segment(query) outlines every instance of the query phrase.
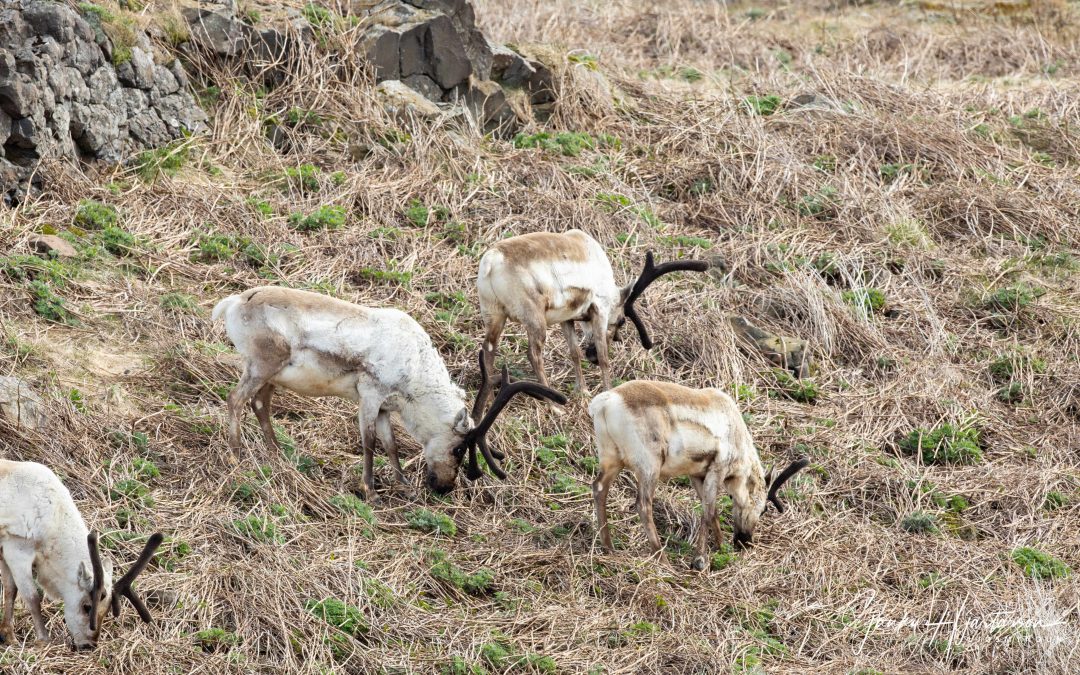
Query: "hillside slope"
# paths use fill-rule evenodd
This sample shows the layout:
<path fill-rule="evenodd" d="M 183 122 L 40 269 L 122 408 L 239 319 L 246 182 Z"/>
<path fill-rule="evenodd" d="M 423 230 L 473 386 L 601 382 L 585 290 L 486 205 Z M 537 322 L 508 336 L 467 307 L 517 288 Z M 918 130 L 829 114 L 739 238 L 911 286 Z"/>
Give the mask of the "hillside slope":
<path fill-rule="evenodd" d="M 137 586 L 152 599 L 155 624 L 143 626 L 130 611 L 106 626 L 102 645 L 92 655 L 33 645 L 31 619 L 19 605 L 15 632 L 28 642 L 0 651 L 0 666 L 14 672 L 569 672 L 1068 672 L 1080 656 L 1080 588 L 1058 565 L 1080 567 L 1080 134 L 1080 66 L 1075 3 L 611 2 L 477 0 L 477 21 L 490 37 L 546 59 L 556 76 L 558 97 L 547 122 L 530 124 L 516 140 L 483 135 L 461 114 L 414 122 L 384 112 L 349 46 L 348 22 L 327 21 L 322 44 L 270 91 L 212 62 L 188 63 L 210 130 L 138 159 L 136 169 L 42 165 L 45 194 L 0 213 L 0 374 L 20 377 L 44 397 L 53 427 L 37 433 L 0 420 L 0 456 L 45 462 L 60 474 L 117 562 L 132 560 L 146 534 L 161 529 L 170 539 Z M 341 401 L 275 397 L 275 419 L 287 456 L 271 455 L 249 415 L 239 467 L 226 463 L 224 397 L 238 378 L 238 361 L 209 311 L 223 296 L 267 282 L 312 289 L 359 303 L 405 309 L 428 330 L 458 382 L 473 395 L 481 327 L 474 284 L 478 257 L 493 240 L 521 232 L 586 229 L 608 248 L 619 281 L 632 279 L 650 249 L 662 260 L 691 255 L 718 263 L 711 274 L 669 276 L 649 289 L 642 312 L 658 345 L 615 344 L 612 373 L 621 380 L 649 378 L 725 388 L 738 398 L 765 463 L 783 464 L 804 453 L 814 464 L 786 487 L 787 512 L 767 514 L 749 553 L 718 552 L 708 573 L 688 569 L 698 511 L 692 488 L 672 482 L 658 490 L 657 523 L 668 554 L 649 559 L 628 475 L 617 483 L 608 508 L 619 552 L 606 556 L 595 544 L 589 488 L 595 466 L 586 398 L 576 398 L 562 416 L 520 400 L 495 425 L 491 438 L 507 455 L 508 481 L 411 499 L 394 490 L 384 457 L 377 462 L 383 501 L 371 508 L 350 496 L 360 480 L 355 408 Z M 809 342 L 813 377 L 796 382 L 738 343 L 727 316 Z M 56 232 L 76 246 L 76 258 L 43 263 L 28 256 L 32 236 Z M 510 325 L 498 359 L 518 377 L 531 377 L 523 329 Z M 573 379 L 561 335 L 552 330 L 546 350 L 550 378 L 569 395 Z M 398 428 L 407 472 L 420 483 L 419 448 Z M 149 1 L 137 20 L 164 21 L 172 5 Z M 46 604 L 52 635 L 65 632 L 57 603 Z M 356 609 L 327 625 L 337 601 Z M 278 150 L 265 140 L 268 121 L 280 131 Z M 594 394 L 600 373 L 587 367 Z"/>

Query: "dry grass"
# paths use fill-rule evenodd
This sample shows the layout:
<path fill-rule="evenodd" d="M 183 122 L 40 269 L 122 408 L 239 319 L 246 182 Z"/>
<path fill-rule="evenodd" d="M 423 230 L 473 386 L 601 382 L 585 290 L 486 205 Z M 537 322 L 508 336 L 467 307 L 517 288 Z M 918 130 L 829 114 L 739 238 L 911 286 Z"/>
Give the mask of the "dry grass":
<path fill-rule="evenodd" d="M 190 141 L 183 169 L 148 182 L 121 171 L 83 175 L 55 164 L 42 167 L 51 192 L 1 216 L 0 248 L 16 255 L 36 230 L 69 227 L 83 198 L 113 204 L 136 243 L 127 257 L 104 252 L 89 232 L 82 259 L 64 266 L 53 286 L 80 324 L 56 325 L 35 314 L 27 284 L 0 274 L 1 371 L 28 379 L 49 398 L 57 428 L 41 435 L 6 427 L 0 435 L 3 457 L 44 461 L 64 476 L 89 523 L 111 534 L 163 530 L 174 542 L 138 584 L 159 598 L 153 626 L 138 625 L 131 611 L 107 626 L 102 647 L 91 656 L 25 644 L 0 652 L 4 672 L 438 672 L 456 657 L 494 672 L 546 668 L 485 661 L 485 644 L 502 643 L 514 656 L 547 655 L 559 672 L 887 671 L 1068 672 L 1077 660 L 1078 587 L 1072 579 L 1029 580 L 1009 553 L 1032 545 L 1078 568 L 1079 541 L 1080 299 L 1077 270 L 1080 195 L 1076 21 L 1064 3 L 1032 2 L 1026 11 L 991 14 L 906 3 L 539 2 L 482 0 L 476 14 L 495 40 L 553 44 L 562 95 L 551 130 L 612 134 L 621 144 L 566 157 L 479 137 L 468 119 L 450 117 L 425 125 L 392 121 L 374 104 L 365 75 L 316 50 L 277 87 L 263 94 L 241 77 L 200 66 L 214 114 L 213 130 Z M 789 512 L 764 518 L 756 548 L 718 572 L 692 573 L 684 546 L 696 527 L 692 489 L 662 486 L 656 514 L 670 555 L 649 559 L 626 476 L 611 499 L 619 553 L 605 556 L 595 546 L 588 486 L 593 452 L 585 401 L 576 400 L 563 417 L 521 402 L 495 426 L 496 442 L 508 453 L 510 480 L 410 502 L 391 490 L 388 466 L 379 469 L 385 500 L 368 520 L 342 514 L 329 499 L 358 485 L 354 409 L 343 402 L 279 396 L 275 419 L 306 460 L 271 456 L 248 418 L 242 466 L 226 466 L 223 395 L 236 380 L 236 364 L 208 310 L 223 295 L 266 282 L 314 288 L 362 303 L 405 308 L 429 330 L 459 382 L 475 391 L 474 357 L 481 331 L 473 286 L 477 254 L 507 234 L 583 227 L 608 247 L 620 280 L 637 270 L 646 251 L 722 258 L 725 273 L 657 284 L 644 311 L 659 344 L 651 354 L 626 341 L 615 348 L 615 374 L 737 389 L 764 461 L 779 463 L 806 452 L 816 464 L 791 483 Z M 724 313 L 741 312 L 766 329 L 811 340 L 820 396 L 813 406 L 784 398 L 763 358 L 739 350 Z M 910 430 L 972 423 L 982 431 L 984 461 L 970 465 L 927 465 L 897 447 Z M 357 607 L 370 630 L 336 641 L 304 604 L 329 597 Z M 139 510 L 109 498 L 110 487 L 133 474 L 136 455 L 152 460 L 161 475 L 147 480 L 155 506 Z M 288 216 L 343 205 L 349 216 L 342 229 L 298 232 Z M 464 573 L 494 572 L 489 591 L 468 593 L 448 582 L 436 549 Z M 416 507 L 449 515 L 458 533 L 437 535 L 408 527 Z M 554 382 L 569 392 L 572 375 L 556 330 L 547 349 Z M 500 359 L 528 376 L 523 332 L 511 326 Z M 843 300 L 843 290 L 883 290 L 886 311 L 866 313 Z M 233 522 L 251 516 L 275 524 L 269 542 L 238 535 Z M 412 199 L 448 211 L 424 230 L 405 217 Z M 275 153 L 262 136 L 265 119 L 289 120 L 284 130 L 288 150 Z M 427 294 L 461 290 L 469 306 L 448 317 Z M 750 115 L 745 98 L 774 94 L 782 101 L 772 116 Z M 280 176 L 309 162 L 320 169 L 307 184 Z M 419 477 L 418 448 L 401 433 L 409 474 Z M 796 108 L 788 102 L 807 91 L 827 100 L 822 108 Z M 235 647 L 194 635 L 213 627 L 236 635 Z M 148 444 L 110 441 L 113 430 L 144 432 Z M 544 435 L 564 434 L 567 448 L 541 453 Z M 921 533 L 916 511 L 933 515 L 938 533 Z M 56 602 L 47 607 L 54 636 L 65 631 Z M 20 607 L 16 632 L 30 640 L 31 623 Z M 138 540 L 118 545 L 121 561 L 137 554 Z M 1043 507 L 1050 491 L 1068 499 L 1058 509 Z M 238 481 L 255 487 L 246 501 L 234 495 Z M 631 206 L 605 207 L 617 193 Z M 998 393 L 1016 383 L 1013 403 Z M 269 478 L 244 476 L 268 465 Z"/>

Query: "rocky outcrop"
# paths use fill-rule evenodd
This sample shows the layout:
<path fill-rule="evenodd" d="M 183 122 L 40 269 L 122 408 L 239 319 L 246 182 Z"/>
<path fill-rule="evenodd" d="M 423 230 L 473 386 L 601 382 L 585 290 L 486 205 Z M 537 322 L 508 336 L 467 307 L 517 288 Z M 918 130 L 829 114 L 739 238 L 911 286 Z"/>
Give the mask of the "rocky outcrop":
<path fill-rule="evenodd" d="M 239 18 L 233 0 L 203 2 L 182 12 L 191 26 L 192 41 L 189 47 L 220 58 L 242 61 L 265 75 L 281 71 L 264 67 L 266 63 L 287 64 L 299 45 L 317 44 L 327 25 L 340 21 L 365 27 L 359 37 L 361 51 L 379 83 L 387 83 L 379 92 L 389 109 L 396 114 L 404 110 L 431 115 L 433 108 L 420 104 L 402 88 L 406 87 L 434 104 L 467 105 L 486 131 L 515 128 L 518 118 L 508 99 L 507 90 L 525 90 L 532 104 L 544 104 L 554 100 L 551 71 L 545 66 L 507 47 L 492 44 L 476 27 L 474 9 L 468 0 L 352 0 L 348 17 L 338 17 L 326 8 L 301 13 L 291 9 L 276 20 L 269 18 L 257 25 L 249 25 Z M 401 103 L 413 99 L 407 107 Z"/>
<path fill-rule="evenodd" d="M 136 150 L 163 145 L 180 136 L 183 130 L 198 131 L 206 117 L 186 90 L 186 77 L 177 60 L 165 65 L 156 62 L 147 36 L 127 23 L 110 37 L 110 27 L 117 17 L 92 13 L 84 17 L 64 4 L 39 0 L 4 3 L 0 11 L 0 190 L 7 205 L 19 200 L 28 188 L 27 184 L 41 158 L 99 159 L 113 162 Z"/>

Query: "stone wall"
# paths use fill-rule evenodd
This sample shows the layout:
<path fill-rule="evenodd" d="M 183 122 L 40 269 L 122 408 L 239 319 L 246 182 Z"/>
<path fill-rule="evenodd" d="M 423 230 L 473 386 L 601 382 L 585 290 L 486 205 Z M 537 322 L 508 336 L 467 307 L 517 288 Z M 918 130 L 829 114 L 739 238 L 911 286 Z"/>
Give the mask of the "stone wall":
<path fill-rule="evenodd" d="M 122 54 L 103 28 L 100 16 L 84 17 L 64 4 L 39 0 L 7 3 L 0 10 L 0 189 L 5 205 L 22 199 L 39 158 L 59 158 L 116 161 L 138 149 L 163 145 L 180 136 L 183 129 L 197 131 L 207 118 L 186 90 L 187 79 L 177 60 L 167 65 L 156 63 L 147 35 L 133 29 L 129 34 L 134 44 L 124 45 Z"/>

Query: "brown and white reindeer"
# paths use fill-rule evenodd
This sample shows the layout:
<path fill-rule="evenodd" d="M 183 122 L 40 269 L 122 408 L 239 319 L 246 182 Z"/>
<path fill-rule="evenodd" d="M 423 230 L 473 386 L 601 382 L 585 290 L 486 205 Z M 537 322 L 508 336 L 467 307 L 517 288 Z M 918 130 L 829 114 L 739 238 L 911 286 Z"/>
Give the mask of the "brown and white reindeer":
<path fill-rule="evenodd" d="M 50 469 L 39 463 L 0 460 L 0 574 L 3 586 L 3 615 L 0 624 L 0 641 L 9 646 L 14 643 L 13 614 L 15 599 L 20 594 L 33 619 L 37 640 L 48 643 L 49 636 L 41 610 L 42 595 L 38 586 L 50 597 L 63 601 L 66 625 L 76 649 L 94 648 L 107 611 L 110 607 L 115 618 L 120 614 L 120 596 L 127 597 L 145 623 L 151 621 L 151 615 L 130 585 L 146 566 L 164 538 L 159 532 L 150 537 L 138 559 L 121 579 L 113 583 L 111 562 L 100 560 L 97 532 L 89 532 L 68 490 Z"/>
<path fill-rule="evenodd" d="M 638 484 L 637 510 L 654 553 L 662 548 L 653 518 L 653 495 L 660 479 L 688 475 L 703 504 L 703 512 L 693 567 L 701 571 L 706 565 L 706 531 L 710 529 L 717 546 L 722 546 L 722 533 L 717 519 L 716 502 L 721 489 L 731 496 L 735 547 L 743 548 L 752 543 L 753 532 L 769 501 L 782 513 L 784 509 L 777 495 L 779 488 L 792 476 L 810 463 L 805 457 L 794 461 L 774 478 L 771 470 L 765 473 L 747 427 L 733 399 L 718 389 L 694 389 L 671 383 L 651 381 L 630 381 L 593 398 L 588 409 L 593 423 L 601 474 L 592 485 L 601 544 L 610 552 L 612 547 L 605 506 L 612 482 L 625 467 L 635 472 Z"/>
<path fill-rule="evenodd" d="M 389 414 L 398 412 L 407 431 L 423 445 L 429 488 L 443 494 L 453 489 L 465 452 L 469 453 L 468 478 L 476 480 L 481 474 L 475 453 L 479 448 L 492 471 L 500 478 L 507 477 L 497 461 L 502 455 L 489 449 L 484 438 L 494 419 L 517 392 L 565 404 L 565 396 L 533 382 L 510 382 L 505 372 L 499 398 L 475 426 L 465 404 L 465 392 L 452 383 L 448 370 L 424 329 L 408 315 L 393 308 L 369 308 L 311 292 L 279 287 L 259 287 L 222 299 L 211 312 L 214 320 L 224 319 L 227 334 L 243 358 L 244 369 L 236 388 L 226 397 L 230 419 L 229 444 L 233 452 L 240 447 L 240 419 L 249 400 L 268 447 L 278 448 L 271 422 L 271 400 L 276 386 L 310 397 L 334 396 L 357 402 L 364 459 L 362 492 L 374 500 L 373 457 L 376 437 L 386 451 L 398 482 L 409 485 L 401 469 Z"/>
<path fill-rule="evenodd" d="M 575 331 L 575 323 L 582 323 L 586 359 L 600 367 L 604 389 L 610 389 L 609 343 L 619 340 L 618 332 L 628 317 L 634 324 L 644 347 L 649 350 L 653 346 L 644 324 L 635 309 L 634 302 L 652 282 L 662 275 L 677 271 L 705 271 L 709 267 L 706 261 L 677 261 L 654 266 L 652 252 L 647 253 L 644 269 L 635 282 L 621 287 L 616 284 L 611 264 L 602 246 L 584 231 L 573 229 L 563 233 L 538 232 L 511 237 L 494 244 L 480 259 L 477 283 L 480 306 L 485 323 L 485 337 L 482 349 L 488 371 L 493 368 L 496 347 L 508 318 L 524 325 L 529 343 L 529 358 L 539 383 L 547 385 L 542 354 L 548 328 L 559 323 L 567 341 L 579 391 L 584 393 L 586 388 L 580 362 L 582 355 Z M 482 408 L 490 394 L 489 388 L 478 393 L 478 406 Z"/>

